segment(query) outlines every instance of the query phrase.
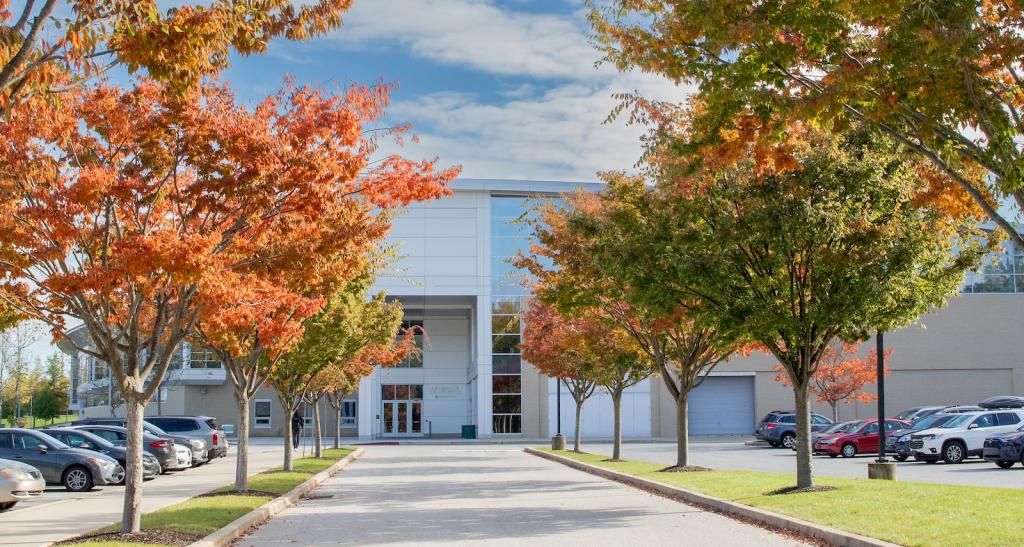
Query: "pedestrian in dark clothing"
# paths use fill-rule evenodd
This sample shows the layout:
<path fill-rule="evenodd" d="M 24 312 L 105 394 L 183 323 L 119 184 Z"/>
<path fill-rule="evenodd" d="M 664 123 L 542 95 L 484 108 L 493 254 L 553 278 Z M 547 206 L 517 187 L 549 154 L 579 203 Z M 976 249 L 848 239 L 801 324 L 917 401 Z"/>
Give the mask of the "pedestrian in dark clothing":
<path fill-rule="evenodd" d="M 291 418 L 292 436 L 292 440 L 293 448 L 297 449 L 299 446 L 299 440 L 304 421 L 297 409 Z"/>

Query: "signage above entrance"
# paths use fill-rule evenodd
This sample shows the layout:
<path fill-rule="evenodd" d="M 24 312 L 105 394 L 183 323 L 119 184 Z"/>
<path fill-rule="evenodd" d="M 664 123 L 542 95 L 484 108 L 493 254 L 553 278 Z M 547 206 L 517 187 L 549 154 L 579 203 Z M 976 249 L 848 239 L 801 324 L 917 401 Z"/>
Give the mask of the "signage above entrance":
<path fill-rule="evenodd" d="M 447 400 L 462 399 L 466 397 L 466 386 L 463 384 L 428 384 L 424 386 L 424 395 L 425 399 L 442 400 Z"/>

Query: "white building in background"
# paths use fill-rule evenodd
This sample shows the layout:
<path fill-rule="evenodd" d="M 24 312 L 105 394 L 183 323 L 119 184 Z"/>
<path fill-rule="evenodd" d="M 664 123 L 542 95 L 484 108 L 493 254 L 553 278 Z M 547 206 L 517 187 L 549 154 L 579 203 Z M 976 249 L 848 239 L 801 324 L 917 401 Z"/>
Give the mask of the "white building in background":
<path fill-rule="evenodd" d="M 602 184 L 541 181 L 461 179 L 452 184 L 453 196 L 412 205 L 397 215 L 386 243 L 395 247 L 399 258 L 392 269 L 379 275 L 375 288 L 403 302 L 406 326 L 419 325 L 426 330 L 422 358 L 375 371 L 345 404 L 340 425 L 325 404 L 326 428 L 340 427 L 343 435 L 369 439 L 461 436 L 543 438 L 556 432 L 555 380 L 543 377 L 517 354 L 522 327 L 519 317 L 528 297 L 507 259 L 528 246 L 528 228 L 518 221 L 536 200 L 553 199 L 572 190 L 598 191 Z M 968 279 L 963 293 L 946 308 L 922 319 L 928 330 L 913 326 L 886 335 L 887 349 L 894 349 L 887 386 L 887 408 L 895 412 L 914 405 L 972 403 L 991 395 L 1024 394 L 1024 348 L 1015 342 L 1024 319 L 1024 266 L 1024 253 L 1007 244 L 1005 252 Z M 722 365 L 690 397 L 691 434 L 751 434 L 758 418 L 770 410 L 793 408 L 791 391 L 775 381 L 774 361 L 765 354 L 757 353 Z M 206 414 L 230 426 L 239 422 L 232 392 L 222 368 L 208 353 L 185 344 L 180 348 L 165 385 L 146 411 L 151 414 Z M 622 424 L 625 438 L 674 437 L 675 403 L 656 377 L 638 384 L 624 395 Z M 75 353 L 67 344 L 61 345 L 73 358 L 73 383 L 85 415 L 109 415 L 111 394 L 105 364 Z M 266 388 L 252 401 L 252 435 L 281 436 L 289 423 L 272 391 Z M 609 437 L 613 430 L 610 397 L 599 393 L 585 404 L 582 428 L 586 437 Z M 573 401 L 562 391 L 562 432 L 572 434 Z M 871 416 L 873 405 L 842 406 L 841 419 Z M 815 410 L 828 414 L 824 405 Z"/>

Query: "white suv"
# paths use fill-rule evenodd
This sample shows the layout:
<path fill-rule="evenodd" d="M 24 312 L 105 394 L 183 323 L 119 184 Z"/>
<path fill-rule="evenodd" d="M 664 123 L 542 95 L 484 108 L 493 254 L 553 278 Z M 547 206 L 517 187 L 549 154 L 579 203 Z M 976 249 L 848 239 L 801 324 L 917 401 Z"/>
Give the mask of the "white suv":
<path fill-rule="evenodd" d="M 1024 410 L 1014 409 L 963 413 L 947 421 L 936 427 L 916 432 L 911 437 L 910 444 L 915 460 L 933 463 L 941 459 L 947 463 L 960 463 L 969 456 L 982 456 L 985 437 L 993 434 L 1014 431 L 1024 422 Z"/>

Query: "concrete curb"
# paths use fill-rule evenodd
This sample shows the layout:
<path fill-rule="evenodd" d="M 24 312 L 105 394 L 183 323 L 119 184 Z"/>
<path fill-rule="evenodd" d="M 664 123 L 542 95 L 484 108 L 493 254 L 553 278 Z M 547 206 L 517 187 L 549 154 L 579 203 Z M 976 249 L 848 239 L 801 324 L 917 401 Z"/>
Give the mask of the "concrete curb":
<path fill-rule="evenodd" d="M 830 544 L 845 547 L 899 547 L 894 544 L 844 531 L 776 513 L 736 503 L 662 483 L 625 474 L 584 463 L 569 458 L 527 447 L 523 450 L 527 453 L 560 463 L 566 466 L 676 500 L 704 507 L 718 512 L 763 524 L 773 528 L 790 531 L 825 541 Z"/>
<path fill-rule="evenodd" d="M 362 447 L 341 459 L 327 469 L 318 473 L 297 486 L 287 493 L 271 500 L 209 535 L 193 543 L 188 547 L 220 547 L 228 545 L 251 528 L 259 525 L 296 503 L 300 498 L 316 488 L 329 478 L 362 456 L 365 451 Z"/>

